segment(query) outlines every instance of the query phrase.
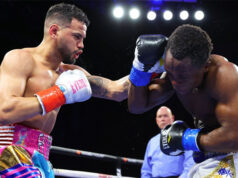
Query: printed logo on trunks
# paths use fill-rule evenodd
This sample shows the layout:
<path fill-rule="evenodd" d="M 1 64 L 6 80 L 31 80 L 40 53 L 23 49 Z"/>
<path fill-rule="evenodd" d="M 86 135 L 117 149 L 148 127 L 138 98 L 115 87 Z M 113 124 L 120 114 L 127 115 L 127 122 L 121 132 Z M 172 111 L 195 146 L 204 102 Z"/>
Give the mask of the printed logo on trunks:
<path fill-rule="evenodd" d="M 38 150 L 40 153 L 44 153 L 44 149 L 45 137 L 43 133 L 40 133 L 38 139 Z"/>
<path fill-rule="evenodd" d="M 49 136 L 45 135 L 42 133 L 40 133 L 38 139 L 38 151 L 43 154 L 47 156 L 48 157 L 50 149 L 50 148 L 52 142 L 52 138 Z"/>
<path fill-rule="evenodd" d="M 226 168 L 220 168 L 222 169 L 218 170 L 218 174 L 223 176 L 230 177 L 232 178 L 232 174 L 230 170 L 226 170 Z"/>
<path fill-rule="evenodd" d="M 233 155 L 230 155 L 226 157 L 221 160 L 218 165 L 210 175 L 203 177 L 206 178 L 218 178 L 216 177 L 221 178 L 219 177 L 234 178 L 235 176 L 235 169 Z"/>
<path fill-rule="evenodd" d="M 22 128 L 19 132 L 19 138 L 16 143 L 16 144 L 20 145 L 25 146 L 25 142 L 24 144 L 25 139 L 27 136 L 27 129 L 26 128 Z"/>

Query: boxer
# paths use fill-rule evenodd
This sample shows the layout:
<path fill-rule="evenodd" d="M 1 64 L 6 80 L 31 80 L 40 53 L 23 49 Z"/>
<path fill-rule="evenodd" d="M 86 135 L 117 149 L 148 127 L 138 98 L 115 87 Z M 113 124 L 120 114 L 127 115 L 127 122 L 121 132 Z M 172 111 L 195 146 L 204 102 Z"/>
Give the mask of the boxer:
<path fill-rule="evenodd" d="M 186 109 L 193 117 L 197 128 L 189 129 L 183 121 L 175 121 L 172 125 L 168 126 L 161 131 L 161 149 L 165 154 L 172 155 L 178 155 L 187 150 L 192 150 L 196 152 L 194 157 L 198 164 L 189 173 L 188 177 L 215 177 L 220 176 L 237 177 L 237 154 L 235 153 L 238 149 L 238 133 L 237 129 L 238 125 L 238 107 L 237 103 L 238 99 L 238 77 L 237 66 L 229 61 L 223 56 L 212 54 L 213 45 L 209 36 L 204 30 L 197 26 L 185 24 L 176 28 L 167 41 L 165 36 L 155 34 L 153 39 L 150 38 L 151 35 L 144 35 L 140 37 L 141 43 L 137 43 L 135 57 L 134 61 L 139 61 L 140 65 L 133 65 L 130 76 L 131 84 L 129 88 L 128 103 L 129 110 L 133 113 L 139 114 L 145 112 L 158 105 L 168 100 L 171 96 L 175 94 Z M 151 80 L 149 76 L 155 71 L 164 68 L 165 74 L 163 77 Z M 164 66 L 157 65 L 156 69 L 153 68 L 162 55 L 162 51 L 164 51 Z M 160 43 L 155 43 L 155 41 L 164 41 Z"/>
<path fill-rule="evenodd" d="M 55 177 L 48 159 L 49 149 L 51 145 L 51 138 L 50 134 L 55 124 L 57 115 L 61 106 L 65 104 L 71 104 L 88 100 L 92 96 L 117 101 L 121 101 L 127 98 L 128 84 L 128 75 L 115 81 L 101 77 L 92 75 L 82 68 L 73 64 L 83 52 L 84 45 L 83 42 L 86 37 L 86 33 L 89 21 L 85 13 L 80 9 L 74 5 L 70 4 L 61 3 L 51 6 L 47 12 L 44 25 L 44 36 L 42 41 L 38 46 L 34 47 L 10 50 L 5 56 L 1 65 L 0 76 L 0 173 L 0 177 L 46 177 L 48 178 Z"/>

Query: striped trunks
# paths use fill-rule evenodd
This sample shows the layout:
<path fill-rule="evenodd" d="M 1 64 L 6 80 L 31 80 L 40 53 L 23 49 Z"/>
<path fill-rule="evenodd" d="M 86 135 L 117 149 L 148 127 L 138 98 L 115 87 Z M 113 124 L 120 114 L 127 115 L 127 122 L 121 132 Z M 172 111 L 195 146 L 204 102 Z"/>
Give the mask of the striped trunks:
<path fill-rule="evenodd" d="M 48 160 L 50 148 L 52 141 L 52 137 L 45 133 L 39 130 L 30 128 L 22 125 L 14 124 L 12 125 L 8 125 L 4 126 L 0 125 L 0 177 L 3 178 L 35 178 L 40 178 L 44 177 L 49 178 L 54 177 L 54 175 L 51 164 Z"/>

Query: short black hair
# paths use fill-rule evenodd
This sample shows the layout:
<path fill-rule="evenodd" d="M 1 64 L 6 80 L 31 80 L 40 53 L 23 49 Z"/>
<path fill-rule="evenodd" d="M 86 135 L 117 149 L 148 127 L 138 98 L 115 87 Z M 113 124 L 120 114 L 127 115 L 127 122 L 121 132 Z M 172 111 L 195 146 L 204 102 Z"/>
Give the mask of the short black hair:
<path fill-rule="evenodd" d="M 186 57 L 190 57 L 193 65 L 201 66 L 205 64 L 209 57 L 213 48 L 213 45 L 211 39 L 207 33 L 202 29 L 200 27 L 188 24 L 184 24 L 176 28 L 172 34 L 170 36 L 167 43 L 166 50 L 170 50 L 171 53 L 173 57 L 179 60 L 181 60 L 185 58 Z"/>
<path fill-rule="evenodd" d="M 70 24 L 73 18 L 77 19 L 77 20 L 82 22 L 85 23 L 86 26 L 89 26 L 90 22 L 86 14 L 81 9 L 74 5 L 72 4 L 60 3 L 52 6 L 48 9 L 45 20 L 51 19 L 55 19 L 54 20 L 60 21 L 66 24 Z"/>

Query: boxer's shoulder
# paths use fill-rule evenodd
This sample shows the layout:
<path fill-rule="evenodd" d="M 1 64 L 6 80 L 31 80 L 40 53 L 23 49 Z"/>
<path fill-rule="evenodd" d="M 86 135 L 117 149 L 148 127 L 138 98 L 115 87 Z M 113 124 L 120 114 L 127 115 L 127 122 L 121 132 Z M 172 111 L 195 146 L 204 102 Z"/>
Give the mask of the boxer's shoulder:
<path fill-rule="evenodd" d="M 215 55 L 213 59 L 214 59 L 216 67 L 216 75 L 217 75 L 222 78 L 227 78 L 236 77 L 237 79 L 238 75 L 237 70 L 237 66 L 233 63 L 228 61 L 227 58 L 223 57 L 224 56 Z"/>
<path fill-rule="evenodd" d="M 235 64 L 231 62 L 228 61 L 227 58 L 224 57 L 220 55 L 216 55 L 215 54 L 211 55 L 208 61 L 208 72 L 211 78 L 212 76 L 213 80 L 215 76 L 215 78 L 226 78 L 231 74 L 235 72 L 236 74 L 237 72 L 237 68 Z M 238 78 L 238 75 L 237 76 Z"/>
<path fill-rule="evenodd" d="M 28 57 L 33 58 L 34 51 L 32 50 L 34 49 L 27 48 L 24 48 L 20 49 L 15 49 L 11 50 L 6 53 L 5 57 L 10 57 L 8 56 L 12 57 L 10 56 L 19 57 L 17 58 L 22 57 Z"/>
<path fill-rule="evenodd" d="M 228 93 L 233 93 L 235 89 L 236 90 L 237 90 L 238 80 L 238 69 L 236 65 L 228 61 L 225 57 L 217 55 L 213 55 L 211 59 L 211 66 L 209 69 L 209 73 L 207 78 L 207 82 L 210 87 L 209 87 L 212 94 L 215 98 L 219 98 L 221 97 L 225 99 Z"/>
<path fill-rule="evenodd" d="M 218 69 L 225 70 L 227 67 L 227 69 L 232 68 L 234 67 L 234 63 L 230 62 L 229 59 L 228 59 L 225 57 L 220 55 L 214 54 L 213 53 L 210 57 L 210 61 L 214 63 L 215 63 L 216 67 L 218 67 Z"/>
<path fill-rule="evenodd" d="M 5 55 L 2 63 L 2 67 L 9 69 L 17 70 L 21 70 L 22 69 L 26 72 L 30 72 L 32 69 L 35 63 L 34 57 L 33 56 L 31 52 L 25 49 L 15 49 L 6 53 L 6 55 Z"/>

